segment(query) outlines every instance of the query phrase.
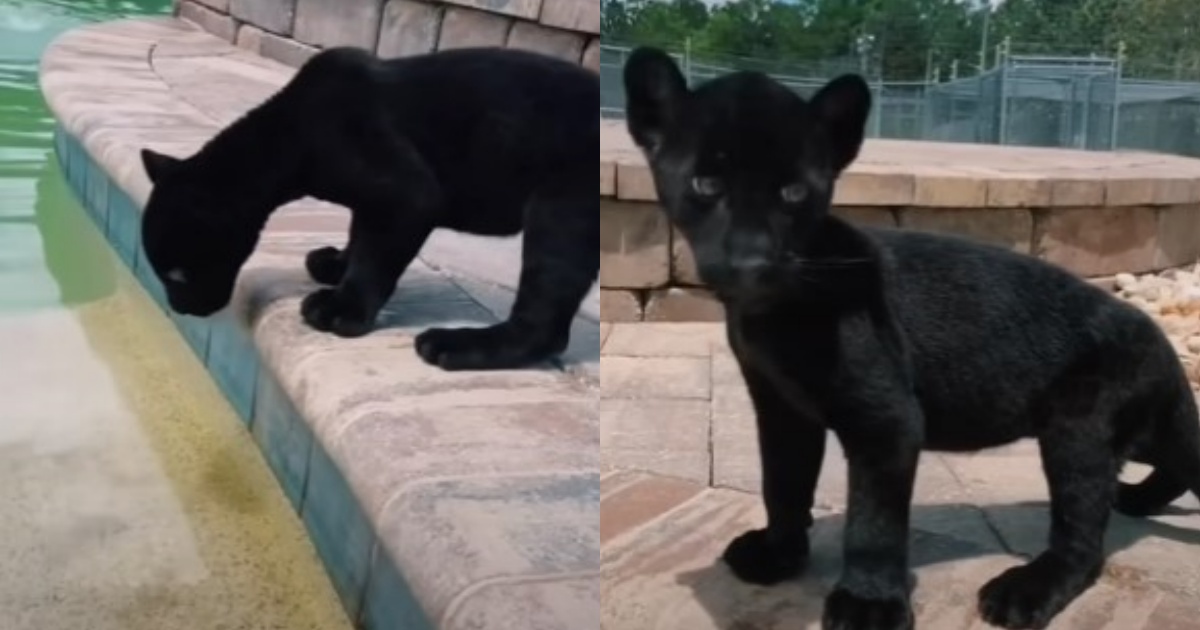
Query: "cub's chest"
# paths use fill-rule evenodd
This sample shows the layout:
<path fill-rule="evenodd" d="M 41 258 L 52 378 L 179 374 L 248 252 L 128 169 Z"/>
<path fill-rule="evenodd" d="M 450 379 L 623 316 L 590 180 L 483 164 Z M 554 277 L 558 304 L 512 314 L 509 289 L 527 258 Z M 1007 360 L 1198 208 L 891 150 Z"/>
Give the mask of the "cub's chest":
<path fill-rule="evenodd" d="M 727 325 L 730 344 L 743 370 L 749 372 L 787 401 L 796 411 L 805 415 L 820 416 L 819 410 L 826 406 L 836 377 L 840 370 L 837 322 L 826 316 L 814 313 L 789 317 L 781 316 L 765 318 L 740 312 L 736 309 L 727 309 Z"/>

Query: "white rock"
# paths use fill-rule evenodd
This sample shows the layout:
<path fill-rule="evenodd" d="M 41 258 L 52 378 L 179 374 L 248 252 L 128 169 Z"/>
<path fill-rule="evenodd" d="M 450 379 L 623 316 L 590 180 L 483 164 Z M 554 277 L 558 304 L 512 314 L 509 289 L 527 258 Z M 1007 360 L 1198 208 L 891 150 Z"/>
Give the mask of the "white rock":
<path fill-rule="evenodd" d="M 1118 288 L 1122 290 L 1131 291 L 1137 286 L 1137 279 L 1133 274 L 1127 273 L 1121 273 L 1116 275 L 1115 281 Z"/>

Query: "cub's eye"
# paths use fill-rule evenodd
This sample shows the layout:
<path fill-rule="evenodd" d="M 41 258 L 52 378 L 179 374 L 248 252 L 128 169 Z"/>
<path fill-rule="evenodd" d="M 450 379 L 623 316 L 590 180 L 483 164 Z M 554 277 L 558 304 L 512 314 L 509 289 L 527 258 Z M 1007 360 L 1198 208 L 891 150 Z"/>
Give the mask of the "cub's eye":
<path fill-rule="evenodd" d="M 691 185 L 694 192 L 698 195 L 704 197 L 715 197 L 720 195 L 723 191 L 722 183 L 717 178 L 711 177 L 694 177 L 691 181 Z"/>
<path fill-rule="evenodd" d="M 180 268 L 173 268 L 166 273 L 167 279 L 174 283 L 181 284 L 187 284 L 187 278 L 185 272 Z"/>
<path fill-rule="evenodd" d="M 794 204 L 804 201 L 808 193 L 807 188 L 804 184 L 798 183 L 794 183 L 783 187 L 780 191 L 780 195 L 783 201 L 787 203 Z"/>

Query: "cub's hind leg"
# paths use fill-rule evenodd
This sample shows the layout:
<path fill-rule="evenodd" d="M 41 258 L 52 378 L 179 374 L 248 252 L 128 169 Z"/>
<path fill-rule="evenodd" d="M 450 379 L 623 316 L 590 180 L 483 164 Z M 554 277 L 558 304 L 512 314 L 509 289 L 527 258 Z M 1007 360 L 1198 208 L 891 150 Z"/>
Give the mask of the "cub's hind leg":
<path fill-rule="evenodd" d="M 1049 549 L 1027 564 L 1009 569 L 987 583 L 979 592 L 979 608 L 983 619 L 995 626 L 1007 628 L 1044 628 L 1059 613 L 1098 579 L 1104 564 L 1104 538 L 1114 494 L 1118 460 L 1112 443 L 1111 420 L 1115 411 L 1111 405 L 1098 404 L 1087 412 L 1052 418 L 1049 425 L 1039 436 L 1039 445 L 1051 499 L 1051 521 Z"/>
<path fill-rule="evenodd" d="M 430 329 L 417 336 L 416 349 L 426 362 L 450 370 L 479 370 L 520 368 L 552 358 L 567 347 L 572 322 L 583 300 L 596 280 L 599 270 L 599 202 L 595 192 L 595 174 L 594 165 L 554 176 L 533 194 L 526 207 L 521 271 L 515 303 L 507 321 L 487 328 Z"/>
<path fill-rule="evenodd" d="M 1189 490 L 1200 497 L 1200 426 L 1195 399 L 1184 375 L 1180 373 L 1171 379 L 1163 379 L 1163 399 L 1166 403 L 1159 414 L 1148 418 L 1134 418 L 1133 421 L 1144 422 L 1148 420 L 1152 423 L 1146 440 L 1140 444 L 1132 459 L 1154 466 L 1153 470 L 1147 478 L 1136 484 L 1120 483 L 1114 508 L 1119 512 L 1128 516 L 1148 516 L 1158 513 Z"/>

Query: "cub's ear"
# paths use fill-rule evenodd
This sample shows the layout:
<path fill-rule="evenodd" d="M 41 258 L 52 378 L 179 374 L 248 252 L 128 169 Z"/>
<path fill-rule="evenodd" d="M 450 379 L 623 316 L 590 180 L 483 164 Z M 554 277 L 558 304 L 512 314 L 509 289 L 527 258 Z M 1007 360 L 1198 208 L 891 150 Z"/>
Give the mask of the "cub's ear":
<path fill-rule="evenodd" d="M 154 151 L 150 149 L 142 149 L 141 153 L 141 157 L 145 171 L 152 183 L 156 184 L 164 177 L 177 169 L 182 160 L 163 154 Z"/>
<path fill-rule="evenodd" d="M 851 73 L 834 79 L 822 88 L 810 101 L 810 106 L 819 121 L 830 154 L 831 166 L 839 173 L 856 159 L 864 139 L 866 124 L 872 104 L 872 95 L 869 87 L 862 77 Z"/>
<path fill-rule="evenodd" d="M 626 109 L 627 127 L 634 141 L 645 151 L 653 153 L 660 148 L 666 129 L 676 112 L 682 99 L 688 92 L 686 81 L 675 62 L 667 53 L 657 48 L 641 47 L 631 53 L 624 67 L 624 80 L 626 95 Z"/>

